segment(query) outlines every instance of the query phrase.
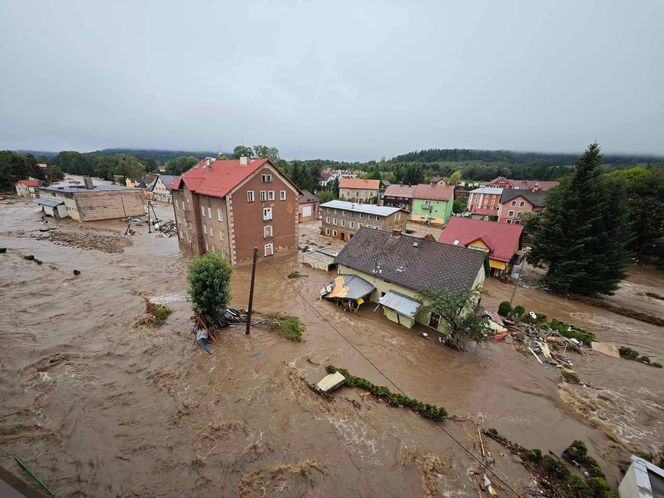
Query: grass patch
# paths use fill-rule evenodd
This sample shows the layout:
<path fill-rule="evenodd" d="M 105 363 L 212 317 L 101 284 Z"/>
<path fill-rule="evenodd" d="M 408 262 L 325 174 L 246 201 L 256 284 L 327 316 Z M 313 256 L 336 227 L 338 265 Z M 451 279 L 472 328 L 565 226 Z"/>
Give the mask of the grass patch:
<path fill-rule="evenodd" d="M 337 372 L 341 373 L 346 379 L 345 385 L 348 387 L 356 387 L 371 392 L 371 394 L 385 401 L 391 406 L 409 408 L 425 418 L 438 422 L 448 418 L 448 413 L 445 408 L 434 405 L 426 404 L 402 394 L 397 394 L 393 393 L 385 386 L 377 386 L 366 379 L 353 376 L 345 369 L 338 369 L 332 365 L 328 365 L 325 370 L 330 374 Z"/>
<path fill-rule="evenodd" d="M 165 305 L 157 304 L 147 301 L 146 304 L 146 312 L 153 317 L 158 325 L 163 324 L 173 311 Z"/>
<path fill-rule="evenodd" d="M 289 279 L 294 279 L 307 277 L 309 276 L 298 271 L 292 271 L 288 276 Z"/>
<path fill-rule="evenodd" d="M 303 333 L 305 330 L 305 326 L 298 317 L 292 315 L 288 315 L 280 313 L 277 313 L 268 315 L 268 324 L 271 331 L 279 333 L 280 335 L 289 340 L 295 342 L 301 342 Z"/>
<path fill-rule="evenodd" d="M 577 373 L 574 372 L 570 370 L 562 369 L 561 370 L 561 374 L 564 381 L 570 384 L 581 384 L 581 382 L 580 378 Z"/>
<path fill-rule="evenodd" d="M 553 319 L 550 324 L 550 327 L 564 337 L 571 339 L 576 339 L 590 348 L 592 342 L 596 340 L 595 334 L 576 327 L 572 325 Z"/>

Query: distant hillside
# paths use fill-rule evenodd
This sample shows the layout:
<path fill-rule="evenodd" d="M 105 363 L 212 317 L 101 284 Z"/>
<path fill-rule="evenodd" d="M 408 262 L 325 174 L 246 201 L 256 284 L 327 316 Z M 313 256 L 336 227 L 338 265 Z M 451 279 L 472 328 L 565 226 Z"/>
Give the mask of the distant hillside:
<path fill-rule="evenodd" d="M 128 154 L 134 156 L 141 160 L 154 159 L 157 163 L 162 164 L 169 160 L 182 156 L 192 156 L 200 158 L 209 157 L 217 157 L 218 152 L 206 151 L 165 150 L 157 149 L 141 149 L 119 148 L 109 148 L 93 152 L 101 155 Z M 221 152 L 229 157 L 232 155 L 232 152 Z"/>
<path fill-rule="evenodd" d="M 426 163 L 449 162 L 470 162 L 474 161 L 486 163 L 501 163 L 513 165 L 527 165 L 556 166 L 573 164 L 580 154 L 518 152 L 503 150 L 450 149 L 426 149 L 396 156 L 388 161 L 394 163 L 404 163 L 413 162 Z M 609 154 L 603 156 L 603 163 L 609 165 L 658 164 L 664 163 L 664 157 L 659 156 L 628 154 Z"/>

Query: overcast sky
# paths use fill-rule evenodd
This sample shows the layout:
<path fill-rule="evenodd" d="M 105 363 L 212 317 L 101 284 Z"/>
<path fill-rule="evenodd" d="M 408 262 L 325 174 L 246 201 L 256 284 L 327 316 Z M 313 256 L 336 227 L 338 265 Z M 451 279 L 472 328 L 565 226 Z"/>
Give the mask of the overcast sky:
<path fill-rule="evenodd" d="M 577 152 L 596 139 L 606 152 L 664 153 L 664 1 L 431 1 L 246 1 L 0 0 L 0 148 L 93 150 L 108 147 L 227 150 L 240 143 L 277 146 L 285 158 L 375 159 L 424 148 L 473 148 Z"/>

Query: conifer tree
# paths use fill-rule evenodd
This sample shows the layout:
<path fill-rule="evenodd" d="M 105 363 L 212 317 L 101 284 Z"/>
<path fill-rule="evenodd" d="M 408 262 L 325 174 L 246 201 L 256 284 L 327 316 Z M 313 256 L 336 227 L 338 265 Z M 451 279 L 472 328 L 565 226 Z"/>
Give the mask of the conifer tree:
<path fill-rule="evenodd" d="M 547 265 L 549 269 L 543 281 L 551 288 L 559 292 L 589 295 L 613 293 L 625 275 L 623 268 L 628 255 L 625 248 L 628 234 L 624 204 L 621 193 L 602 178 L 600 168 L 601 161 L 600 146 L 594 142 L 577 161 L 574 172 L 563 179 L 559 187 L 550 192 L 547 198 L 547 211 L 542 215 L 541 228 L 534 236 L 528 260 L 535 265 Z"/>

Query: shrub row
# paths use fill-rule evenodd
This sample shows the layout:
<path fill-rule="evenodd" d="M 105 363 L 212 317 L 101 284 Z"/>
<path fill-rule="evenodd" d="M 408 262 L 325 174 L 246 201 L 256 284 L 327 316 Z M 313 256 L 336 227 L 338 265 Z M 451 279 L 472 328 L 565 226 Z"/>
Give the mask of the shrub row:
<path fill-rule="evenodd" d="M 661 364 L 657 362 L 651 362 L 650 358 L 645 355 L 641 355 L 638 351 L 628 347 L 622 347 L 619 348 L 620 357 L 628 360 L 637 361 L 658 368 L 662 368 Z"/>
<path fill-rule="evenodd" d="M 434 405 L 423 403 L 420 401 L 409 397 L 403 394 L 392 393 L 386 386 L 377 386 L 366 379 L 359 377 L 352 376 L 346 369 L 338 369 L 332 365 L 328 365 L 325 370 L 330 374 L 337 372 L 341 373 L 346 379 L 345 386 L 359 388 L 371 392 L 372 395 L 382 399 L 392 406 L 409 408 L 417 413 L 424 418 L 436 421 L 441 421 L 447 418 L 448 414 L 445 408 Z"/>
<path fill-rule="evenodd" d="M 496 429 L 487 429 L 485 434 L 505 446 L 524 460 L 532 465 L 561 491 L 563 496 L 571 496 L 581 498 L 617 498 L 617 494 L 610 487 L 597 461 L 587 454 L 587 448 L 582 441 L 575 441 L 563 453 L 564 457 L 574 455 L 573 460 L 586 469 L 590 477 L 584 479 L 571 472 L 561 459 L 553 455 L 543 455 L 540 449 L 527 449 L 499 434 Z"/>

